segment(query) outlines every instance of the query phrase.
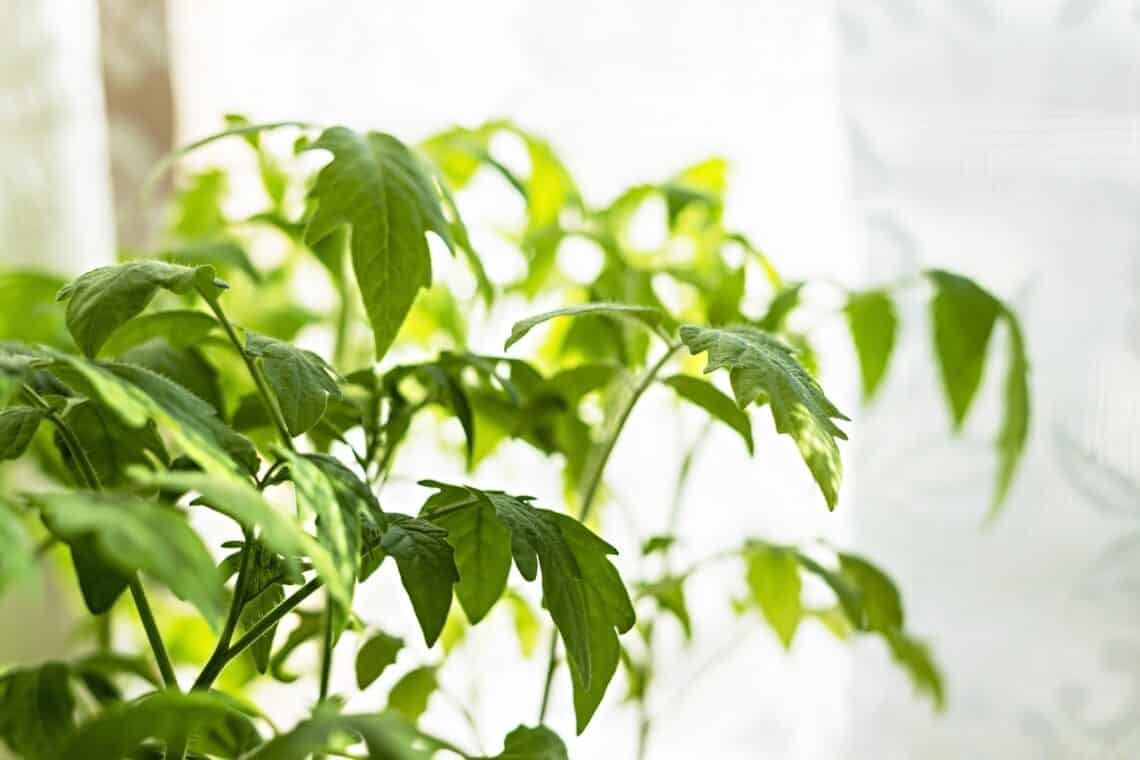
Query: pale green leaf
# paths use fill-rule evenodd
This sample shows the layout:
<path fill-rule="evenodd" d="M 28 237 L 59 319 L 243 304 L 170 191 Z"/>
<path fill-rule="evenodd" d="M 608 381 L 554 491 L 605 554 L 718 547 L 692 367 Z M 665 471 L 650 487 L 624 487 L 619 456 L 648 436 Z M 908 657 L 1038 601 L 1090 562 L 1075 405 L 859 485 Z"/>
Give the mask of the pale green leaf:
<path fill-rule="evenodd" d="M 757 606 L 785 648 L 790 648 L 800 622 L 805 615 L 801 600 L 802 584 L 798 559 L 795 551 L 782 547 L 751 541 L 745 549 L 746 577 L 752 603 Z"/>
<path fill-rule="evenodd" d="M 854 344 L 860 368 L 863 399 L 868 400 L 872 398 L 882 382 L 894 348 L 898 325 L 894 304 L 887 292 L 876 290 L 851 294 L 844 309 L 847 322 Z"/>
<path fill-rule="evenodd" d="M 425 666 L 409 671 L 394 684 L 389 694 L 387 708 L 403 716 L 414 724 L 426 710 L 431 696 L 438 689 L 437 670 L 434 666 Z"/>
<path fill-rule="evenodd" d="M 512 327 L 511 334 L 505 343 L 504 350 L 508 349 L 536 326 L 554 318 L 563 317 L 596 316 L 625 319 L 641 324 L 651 331 L 657 329 L 665 316 L 658 308 L 616 303 L 602 303 L 592 302 L 573 305 L 550 311 L 518 321 Z"/>
<path fill-rule="evenodd" d="M 835 438 L 846 439 L 846 435 L 831 419 L 848 420 L 824 394 L 821 387 L 796 359 L 792 350 L 780 340 L 760 330 L 745 326 L 717 328 L 682 325 L 680 337 L 693 355 L 708 351 L 707 373 L 723 368 L 728 370 L 737 402 L 742 408 L 752 402 L 770 404 L 777 432 L 790 435 L 795 441 L 804 460 L 824 495 L 830 510 L 836 506 L 842 474 L 842 466 Z"/>
<path fill-rule="evenodd" d="M 32 566 L 34 554 L 34 547 L 25 525 L 13 509 L 0 496 L 0 546 L 5 547 L 0 553 L 0 593 L 1 595 L 9 584 L 21 578 Z"/>
<path fill-rule="evenodd" d="M 990 511 L 991 516 L 995 515 L 1007 496 L 1028 439 L 1031 415 L 1028 374 L 1029 366 L 1024 340 L 1018 320 L 1012 312 L 1007 309 L 1002 312 L 1009 329 L 1009 355 L 1004 383 L 1004 402 L 1003 419 L 997 442 L 999 457 L 997 484 Z"/>

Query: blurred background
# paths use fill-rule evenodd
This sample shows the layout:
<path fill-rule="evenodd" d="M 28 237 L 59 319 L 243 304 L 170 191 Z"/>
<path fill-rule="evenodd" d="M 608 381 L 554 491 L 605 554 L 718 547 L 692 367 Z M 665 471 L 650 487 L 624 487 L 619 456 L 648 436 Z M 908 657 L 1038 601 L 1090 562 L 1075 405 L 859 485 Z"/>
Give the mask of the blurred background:
<path fill-rule="evenodd" d="M 787 539 L 823 536 L 872 556 L 900 583 L 913 629 L 929 640 L 948 677 L 948 710 L 935 716 L 875 640 L 845 647 L 807 630 L 787 655 L 770 636 L 689 591 L 701 635 L 691 648 L 674 641 L 652 758 L 742 758 L 1132 758 L 1140 756 L 1140 112 L 1140 5 L 1134 0 L 804 0 L 800 3 L 662 0 L 468 3 L 424 1 L 0 0 L 0 265 L 77 273 L 152 241 L 167 187 L 141 192 L 148 173 L 172 147 L 221 129 L 224 114 L 382 129 L 412 141 L 447 126 L 506 115 L 551 140 L 590 199 L 602 201 L 633 182 L 659 178 L 712 154 L 732 161 L 727 216 L 771 254 L 791 279 L 823 275 L 866 286 L 930 267 L 947 267 L 975 277 L 1019 309 L 1031 353 L 1034 420 L 1028 454 L 1003 514 L 984 523 L 993 477 L 992 439 L 998 423 L 1000 373 L 987 373 L 980 404 L 956 439 L 940 401 L 921 302 L 910 303 L 889 383 L 871 406 L 859 409 L 854 359 L 841 353 L 825 369 L 829 391 L 855 419 L 844 454 L 849 473 L 839 511 L 828 516 L 799 472 L 794 453 L 765 435 L 752 462 L 724 435 L 695 463 L 686 531 L 697 545 L 716 547 L 745 532 Z M 659 460 L 678 457 L 658 443 L 673 417 L 643 412 L 618 450 L 610 481 L 620 504 L 604 534 L 619 536 L 659 514 L 673 484 L 645 478 Z M 6 596 L 0 607 L 0 649 L 8 660 L 40 660 L 67 651 L 66 611 L 52 577 L 38 577 Z M 532 709 L 543 664 L 536 661 L 480 685 L 457 674 L 451 687 L 471 702 L 489 737 Z M 627 710 L 606 709 L 571 749 L 574 757 L 630 757 L 635 721 Z M 501 242 L 494 232 L 520 210 L 489 191 L 460 200 L 492 275 Z M 502 481 L 539 495 L 559 493 L 527 460 L 497 464 Z M 486 668 L 502 630 L 480 628 L 468 656 Z M 554 725 L 569 737 L 568 688 L 560 684 Z M 452 709 L 433 702 L 429 725 L 462 726 Z M 504 333 L 500 325 L 471 341 L 497 352 Z M 447 468 L 425 447 L 416 468 Z M 334 677 L 351 684 L 350 661 Z M 378 709 L 365 693 L 353 707 Z M 201 160 L 231 161 L 223 149 Z M 297 717 L 307 706 L 277 705 Z"/>

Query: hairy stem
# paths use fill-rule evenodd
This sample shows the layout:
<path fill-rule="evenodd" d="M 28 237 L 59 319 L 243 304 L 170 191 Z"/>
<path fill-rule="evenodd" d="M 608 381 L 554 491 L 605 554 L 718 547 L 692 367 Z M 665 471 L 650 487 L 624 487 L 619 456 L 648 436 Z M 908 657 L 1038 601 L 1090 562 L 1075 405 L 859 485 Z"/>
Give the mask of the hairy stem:
<path fill-rule="evenodd" d="M 678 343 L 669 345 L 659 360 L 646 371 L 633 390 L 617 417 L 606 439 L 602 442 L 597 461 L 589 475 L 576 518 L 583 523 L 588 519 L 593 509 L 606 467 L 622 431 L 638 401 L 655 380 L 658 374 L 683 344 Z M 557 633 L 552 631 L 548 660 L 548 665 L 540 702 L 539 723 L 544 721 L 547 712 L 554 673 L 556 668 L 558 642 Z"/>
<path fill-rule="evenodd" d="M 26 384 L 23 389 L 26 395 L 32 402 L 58 430 L 75 463 L 87 487 L 94 491 L 101 490 L 101 485 L 98 475 L 75 433 L 66 422 L 45 399 L 30 386 Z M 169 688 L 177 690 L 178 686 L 175 674 L 144 589 L 136 573 L 128 582 L 131 595 L 165 685 Z"/>

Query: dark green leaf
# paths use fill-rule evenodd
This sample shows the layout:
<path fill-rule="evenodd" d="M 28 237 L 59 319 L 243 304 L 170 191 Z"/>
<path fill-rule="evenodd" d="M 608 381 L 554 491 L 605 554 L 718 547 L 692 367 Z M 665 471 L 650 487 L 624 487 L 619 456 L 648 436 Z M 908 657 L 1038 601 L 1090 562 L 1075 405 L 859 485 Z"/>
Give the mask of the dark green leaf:
<path fill-rule="evenodd" d="M 341 398 L 335 372 L 315 353 L 297 348 L 288 343 L 247 331 L 246 336 L 246 352 L 257 359 L 274 394 L 290 434 L 296 436 L 308 431 L 322 418 L 330 398 Z"/>
<path fill-rule="evenodd" d="M 0 737 L 12 752 L 29 760 L 52 760 L 56 758 L 79 757 L 58 753 L 58 749 L 75 726 L 74 713 L 76 705 L 69 681 L 69 669 L 65 664 L 53 662 L 38 667 L 8 671 L 0 679 Z"/>
<path fill-rule="evenodd" d="M 100 559 L 126 574 L 141 572 L 164 584 L 178 596 L 196 606 L 211 624 L 218 625 L 224 615 L 225 593 L 213 560 L 202 541 L 177 510 L 125 495 L 89 492 L 37 494 L 31 500 L 40 510 L 50 531 L 67 543 L 93 537 L 93 546 Z"/>
<path fill-rule="evenodd" d="M 661 381 L 670 387 L 683 399 L 705 410 L 711 417 L 724 423 L 737 432 L 742 438 L 750 455 L 754 452 L 750 418 L 733 400 L 710 383 L 688 375 L 675 375 Z"/>
<path fill-rule="evenodd" d="M 43 413 L 37 409 L 26 407 L 15 407 L 0 411 L 0 461 L 16 459 L 22 455 L 31 441 L 43 417 Z"/>
<path fill-rule="evenodd" d="M 381 358 L 391 345 L 420 288 L 431 285 L 431 263 L 425 233 L 432 230 L 451 246 L 449 226 L 441 210 L 438 191 L 419 160 L 401 143 L 390 135 L 372 132 L 363 136 L 343 127 L 328 128 L 309 148 L 331 151 L 334 159 L 321 170 L 310 193 L 317 206 L 308 223 L 305 235 L 306 243 L 313 245 L 346 224 L 352 227 L 350 242 L 353 266 L 374 337 L 376 358 Z"/>
<path fill-rule="evenodd" d="M 395 663 L 399 652 L 404 646 L 403 639 L 382 632 L 378 632 L 361 646 L 357 654 L 355 664 L 356 682 L 359 689 L 364 690 L 373 683 L 383 672 L 387 667 Z"/>
<path fill-rule="evenodd" d="M 215 293 L 219 288 L 212 267 L 206 266 L 191 268 L 155 261 L 143 260 L 99 268 L 87 272 L 59 291 L 58 299 L 68 301 L 66 319 L 69 331 L 86 356 L 94 357 L 110 336 L 122 325 L 142 312 L 161 288 L 181 294 L 198 287 Z"/>
<path fill-rule="evenodd" d="M 863 398 L 867 400 L 873 397 L 884 377 L 895 344 L 898 322 L 893 302 L 886 291 L 869 291 L 851 295 L 844 309 L 849 329 L 851 333 L 860 366 Z"/>
<path fill-rule="evenodd" d="M 176 383 L 207 403 L 219 413 L 223 410 L 224 401 L 217 371 L 196 348 L 175 346 L 163 338 L 155 338 L 136 346 L 121 354 L 117 359 L 122 363 L 142 367 L 158 375 Z"/>
<path fill-rule="evenodd" d="M 454 551 L 446 539 L 447 531 L 425 521 L 398 514 L 388 513 L 389 524 L 382 537 L 381 548 L 396 561 L 403 586 L 408 594 L 428 646 L 433 646 L 445 624 L 452 597 L 452 586 L 460 580 L 454 559 Z"/>
<path fill-rule="evenodd" d="M 566 316 L 599 316 L 631 320 L 642 325 L 651 330 L 655 330 L 662 322 L 664 315 L 658 308 L 616 303 L 582 303 L 550 311 L 516 322 L 512 327 L 511 335 L 505 343 L 504 350 L 508 349 L 536 326 L 551 319 Z"/>
<path fill-rule="evenodd" d="M 836 505 L 842 473 L 842 466 L 835 438 L 846 439 L 846 435 L 831 419 L 848 420 L 827 398 L 817 382 L 796 359 L 791 349 L 784 343 L 771 335 L 750 327 L 704 328 L 685 324 L 681 329 L 681 338 L 692 354 L 708 351 L 706 374 L 720 368 L 728 369 L 738 404 L 742 407 L 751 402 L 769 402 L 777 432 L 792 436 L 831 509 Z"/>
<path fill-rule="evenodd" d="M 944 390 L 952 412 L 955 429 L 960 429 L 980 384 L 985 364 L 988 344 L 996 320 L 1002 311 L 1001 303 L 969 279 L 940 270 L 931 270 L 926 274 L 935 287 L 935 294 L 930 304 L 933 327 L 933 339 Z"/>
<path fill-rule="evenodd" d="M 567 750 L 561 739 L 547 727 L 541 725 L 533 727 L 519 726 L 509 733 L 505 739 L 503 752 L 487 760 L 568 760 Z"/>
<path fill-rule="evenodd" d="M 169 310 L 142 315 L 128 322 L 116 331 L 103 347 L 103 354 L 110 356 L 117 356 L 134 347 L 155 338 L 162 338 L 177 347 L 191 347 L 198 344 L 220 326 L 211 315 L 204 312 L 191 310 Z"/>
<path fill-rule="evenodd" d="M 387 709 L 395 712 L 403 716 L 412 723 L 416 723 L 427 708 L 429 699 L 438 687 L 437 668 L 430 666 L 425 666 L 409 671 L 394 684 L 389 694 Z"/>
<path fill-rule="evenodd" d="M 80 536 L 71 542 L 70 553 L 82 596 L 89 612 L 95 616 L 108 612 L 130 583 L 130 575 L 124 573 L 115 565 L 103 559 L 97 547 L 95 535 Z"/>
<path fill-rule="evenodd" d="M 746 574 L 751 600 L 759 609 L 785 648 L 790 648 L 800 622 L 804 615 L 801 599 L 802 586 L 798 557 L 794 550 L 758 542 L 750 542 L 745 550 Z"/>

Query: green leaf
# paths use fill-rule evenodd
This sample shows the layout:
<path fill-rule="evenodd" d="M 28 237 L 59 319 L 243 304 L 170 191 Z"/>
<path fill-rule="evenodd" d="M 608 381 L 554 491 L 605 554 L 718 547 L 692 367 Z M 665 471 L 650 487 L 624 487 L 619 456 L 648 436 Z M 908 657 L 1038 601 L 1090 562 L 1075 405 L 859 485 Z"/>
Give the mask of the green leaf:
<path fill-rule="evenodd" d="M 454 548 L 456 566 L 460 579 L 455 588 L 457 598 L 469 621 L 474 625 L 482 620 L 504 591 L 511 564 L 510 531 L 498 518 L 494 506 L 487 500 L 471 494 L 467 489 L 441 485 L 440 492 L 432 496 L 423 507 L 420 515 L 446 530 L 448 543 Z"/>
<path fill-rule="evenodd" d="M 431 286 L 431 260 L 425 234 L 431 230 L 451 246 L 449 226 L 440 206 L 439 192 L 417 157 L 392 135 L 371 132 L 363 136 L 341 126 L 325 130 L 308 148 L 331 151 L 334 159 L 321 170 L 309 195 L 317 204 L 305 231 L 305 242 L 311 246 L 346 224 L 352 227 L 350 242 L 353 266 L 374 337 L 376 358 L 380 359 L 391 345 L 420 288 Z"/>
<path fill-rule="evenodd" d="M 997 514 L 1008 493 L 1028 439 L 1031 414 L 1028 379 L 1029 367 L 1024 340 L 1018 320 L 1012 312 L 1005 308 L 1002 313 L 1009 328 L 1009 355 L 1004 386 L 1004 408 L 1002 425 L 997 441 L 999 460 L 997 484 L 990 510 L 991 517 Z"/>
<path fill-rule="evenodd" d="M 758 542 L 749 542 L 745 549 L 746 577 L 752 603 L 756 605 L 785 648 L 790 648 L 800 622 L 805 615 L 801 600 L 802 583 L 797 553 L 791 549 Z"/>
<path fill-rule="evenodd" d="M 69 406 L 63 416 L 64 421 L 78 440 L 103 487 L 115 487 L 125 482 L 126 469 L 132 465 L 153 467 L 155 462 L 165 465 L 170 462 L 165 446 L 153 422 L 149 422 L 141 428 L 130 428 L 124 425 L 112 411 L 91 400 L 83 400 Z M 64 463 L 75 475 L 76 482 L 83 483 L 79 467 L 62 437 L 57 433 L 55 440 Z"/>
<path fill-rule="evenodd" d="M 545 726 L 526 727 L 520 725 L 509 733 L 505 739 L 503 752 L 487 760 L 569 760 L 565 745 L 555 733 Z"/>
<path fill-rule="evenodd" d="M 431 760 L 444 745 L 439 741 L 420 733 L 400 714 L 389 711 L 367 715 L 341 715 L 328 706 L 319 706 L 312 717 L 301 722 L 289 732 L 278 735 L 241 760 L 304 760 L 330 747 L 333 743 L 361 739 L 366 743 L 367 757 L 377 760 Z"/>
<path fill-rule="evenodd" d="M 114 565 L 104 560 L 98 550 L 95 536 L 81 536 L 71 542 L 70 553 L 84 602 L 90 614 L 97 615 L 108 612 L 130 583 L 130 575 L 122 572 Z"/>
<path fill-rule="evenodd" d="M 235 757 L 261 744 L 261 739 L 249 718 L 235 706 L 234 701 L 215 692 L 196 691 L 186 694 L 168 690 L 150 694 L 138 700 L 110 707 L 86 722 L 68 736 L 57 756 L 58 760 L 81 757 L 85 760 L 118 760 L 131 755 L 148 739 L 155 739 L 168 744 L 180 737 L 192 736 L 191 747 L 195 749 L 209 747 L 212 754 L 222 754 L 217 747 L 219 740 L 224 744 L 226 757 Z"/>
<path fill-rule="evenodd" d="M 246 352 L 257 360 L 276 399 L 289 432 L 293 436 L 301 435 L 317 424 L 323 415 L 330 398 L 341 398 L 335 371 L 316 353 L 246 330 Z"/>
<path fill-rule="evenodd" d="M 779 332 L 784 330 L 790 313 L 800 305 L 803 283 L 794 283 L 781 288 L 770 303 L 767 311 L 757 324 L 760 329 L 769 332 Z"/>
<path fill-rule="evenodd" d="M 860 366 L 863 398 L 867 400 L 872 398 L 883 380 L 896 340 L 898 321 L 893 302 L 886 291 L 876 290 L 851 294 L 844 309 L 847 322 L 854 344 Z"/>
<path fill-rule="evenodd" d="M 70 757 L 57 751 L 75 725 L 74 714 L 76 705 L 69 681 L 70 672 L 64 663 L 50 662 L 38 667 L 7 671 L 0 679 L 0 737 L 13 753 L 29 760 L 51 760 Z"/>
<path fill-rule="evenodd" d="M 641 552 L 642 556 L 648 556 L 657 553 L 664 553 L 670 550 L 677 540 L 676 536 L 670 535 L 654 535 L 646 539 L 641 546 Z"/>
<path fill-rule="evenodd" d="M 277 509 L 268 502 L 259 491 L 235 475 L 223 473 L 184 472 L 174 471 L 152 473 L 136 470 L 131 474 L 140 484 L 200 493 L 203 504 L 234 519 L 249 529 L 260 528 L 259 538 L 268 549 L 286 557 L 305 557 L 325 583 L 336 601 L 348 608 L 351 602 L 351 590 L 345 585 L 335 562 L 327 550 L 303 529 L 298 519 Z"/>
<path fill-rule="evenodd" d="M 67 301 L 66 324 L 74 339 L 86 356 L 94 357 L 110 336 L 121 326 L 142 312 L 161 288 L 179 294 L 186 293 L 198 287 L 214 293 L 225 285 L 215 278 L 213 268 L 208 266 L 190 268 L 157 261 L 142 260 L 94 269 L 82 275 L 59 291 L 58 300 Z"/>
<path fill-rule="evenodd" d="M 255 540 L 243 547 L 242 551 L 252 551 L 244 604 L 239 619 L 239 627 L 246 632 L 285 599 L 282 580 L 298 580 L 290 577 L 290 569 L 280 556 L 267 550 L 260 542 Z M 277 625 L 275 624 L 249 647 L 249 652 L 257 671 L 263 674 L 268 671 Z M 241 559 L 239 553 L 234 559 Z"/>
<path fill-rule="evenodd" d="M 434 666 L 425 666 L 409 671 L 396 682 L 389 693 L 387 709 L 395 712 L 403 716 L 412 723 L 416 723 L 426 710 L 430 697 L 438 689 L 437 670 Z"/>
<path fill-rule="evenodd" d="M 22 455 L 28 446 L 37 430 L 44 414 L 37 409 L 26 407 L 15 407 L 0 411 L 0 461 L 16 459 Z"/>
<path fill-rule="evenodd" d="M 163 338 L 155 338 L 132 348 L 119 356 L 118 362 L 144 368 L 179 385 L 210 405 L 219 414 L 224 408 L 223 394 L 217 371 L 196 348 L 175 346 Z"/>
<path fill-rule="evenodd" d="M 236 241 L 223 238 L 198 240 L 164 251 L 160 258 L 174 263 L 186 266 L 211 265 L 224 273 L 228 271 L 240 271 L 255 283 L 261 282 L 261 275 L 251 262 L 245 249 Z"/>
<path fill-rule="evenodd" d="M 508 349 L 536 326 L 554 318 L 566 316 L 599 316 L 625 319 L 643 325 L 653 332 L 662 322 L 664 315 L 658 308 L 616 303 L 583 303 L 569 306 L 539 314 L 517 322 L 512 327 L 511 334 L 505 343 L 504 350 Z"/>
<path fill-rule="evenodd" d="M 680 330 L 681 339 L 693 355 L 708 351 L 708 361 L 704 371 L 708 373 L 720 368 L 728 369 L 737 402 L 742 408 L 751 402 L 769 402 L 777 432 L 790 435 L 795 441 L 804 460 L 824 495 L 830 510 L 836 506 L 842 473 L 842 466 L 835 438 L 846 439 L 846 434 L 832 422 L 833 418 L 848 420 L 826 396 L 817 382 L 796 359 L 791 348 L 776 338 L 752 327 L 707 328 L 684 324 Z"/>
<path fill-rule="evenodd" d="M 541 567 L 545 603 L 566 645 L 573 683 L 578 730 L 582 732 L 594 713 L 616 668 L 620 654 L 617 632 L 627 632 L 635 622 L 634 611 L 624 584 L 607 556 L 618 552 L 580 523 L 567 516 L 532 506 L 529 497 L 512 496 L 502 492 L 450 485 L 433 481 L 421 481 L 423 485 L 438 489 L 453 505 L 459 491 L 465 491 L 492 506 L 498 519 L 510 531 L 510 551 L 521 574 L 528 580 L 535 579 Z M 429 499 L 421 516 L 434 521 L 433 511 L 444 511 Z"/>
<path fill-rule="evenodd" d="M 359 689 L 364 690 L 374 682 L 383 672 L 387 667 L 395 663 L 399 652 L 404 646 L 403 639 L 382 632 L 378 632 L 361 646 L 357 654 L 355 664 L 356 682 Z"/>
<path fill-rule="evenodd" d="M 163 338 L 172 345 L 183 348 L 195 346 L 220 327 L 214 317 L 202 311 L 186 310 L 169 310 L 142 315 L 131 320 L 115 331 L 103 347 L 102 352 L 109 356 L 117 356 L 136 346 L 156 338 Z"/>
<path fill-rule="evenodd" d="M 935 293 L 930 305 L 933 328 L 933 340 L 944 389 L 952 414 L 955 429 L 960 429 L 980 384 L 985 364 L 988 344 L 995 322 L 1003 310 L 1000 302 L 969 279 L 940 270 L 932 270 L 925 273 L 935 287 Z"/>
<path fill-rule="evenodd" d="M 351 590 L 355 583 L 360 564 L 361 532 L 359 513 L 355 499 L 350 499 L 343 502 L 333 484 L 318 465 L 303 456 L 290 451 L 282 451 L 281 456 L 289 463 L 291 476 L 299 505 L 315 515 L 318 541 L 326 548 L 334 564 L 341 586 Z"/>
<path fill-rule="evenodd" d="M 55 295 L 66 282 L 54 274 L 32 270 L 0 272 L 0 302 L 4 307 L 0 312 L 0 339 L 22 341 L 31 345 L 43 344 L 68 350 L 73 345 L 65 324 L 64 316 L 55 301 Z"/>
<path fill-rule="evenodd" d="M 9 584 L 21 578 L 32 566 L 34 558 L 34 545 L 21 519 L 4 499 L 0 496 L 0 546 L 5 547 L 0 553 L 0 595 Z"/>
<path fill-rule="evenodd" d="M 180 598 L 194 605 L 215 628 L 224 615 L 226 600 L 223 586 L 213 560 L 204 544 L 179 511 L 159 504 L 120 494 L 88 492 L 33 495 L 31 502 L 39 508 L 50 531 L 67 543 L 91 537 L 98 557 L 124 574 L 140 572 L 165 585 Z"/>
<path fill-rule="evenodd" d="M 917 693 L 930 695 L 936 710 L 941 711 L 945 708 L 945 691 L 942 677 L 925 644 L 897 630 L 885 632 L 884 637 L 895 660 L 909 675 Z"/>
<path fill-rule="evenodd" d="M 536 650 L 541 627 L 538 617 L 527 600 L 515 591 L 507 589 L 504 596 L 507 602 L 518 641 L 521 653 L 525 658 L 530 658 Z"/>
<path fill-rule="evenodd" d="M 733 400 L 710 383 L 688 375 L 679 375 L 666 378 L 662 382 L 673 389 L 679 397 L 703 409 L 713 418 L 722 422 L 738 433 L 744 441 L 749 454 L 754 451 L 750 418 Z"/>
<path fill-rule="evenodd" d="M 859 588 L 863 621 L 852 621 L 859 627 L 877 631 L 886 631 L 892 629 L 901 629 L 905 623 L 900 592 L 890 578 L 881 570 L 863 558 L 850 554 L 840 552 L 839 556 L 841 573 Z"/>
<path fill-rule="evenodd" d="M 460 579 L 454 560 L 454 551 L 446 539 L 447 531 L 425 521 L 400 514 L 388 513 L 389 524 L 381 540 L 381 548 L 395 559 L 402 583 L 411 601 L 427 645 L 434 645 L 446 621 L 451 602 L 453 585 Z"/>
<path fill-rule="evenodd" d="M 692 639 L 692 623 L 687 604 L 683 577 L 670 576 L 651 583 L 642 584 L 639 589 L 640 595 L 652 598 L 660 608 L 672 614 L 678 620 L 687 641 Z"/>

